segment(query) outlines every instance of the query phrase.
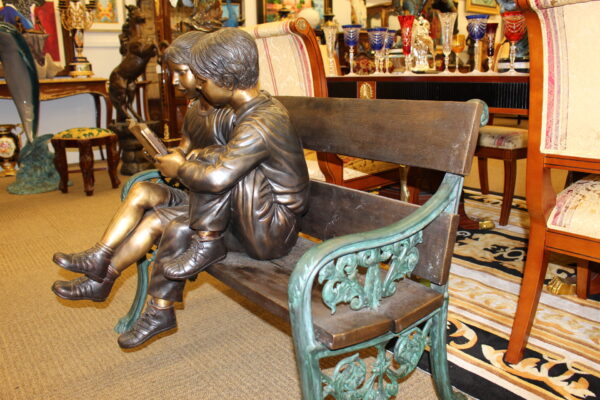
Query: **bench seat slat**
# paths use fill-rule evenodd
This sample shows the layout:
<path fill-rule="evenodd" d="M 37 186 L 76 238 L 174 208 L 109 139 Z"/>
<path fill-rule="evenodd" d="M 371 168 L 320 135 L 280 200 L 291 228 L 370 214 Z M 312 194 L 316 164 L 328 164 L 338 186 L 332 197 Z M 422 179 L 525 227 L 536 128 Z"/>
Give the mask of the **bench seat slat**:
<path fill-rule="evenodd" d="M 386 300 L 377 311 L 366 309 L 354 311 L 347 306 L 340 306 L 334 315 L 322 302 L 319 290 L 315 288 L 312 302 L 315 334 L 319 341 L 332 350 L 339 349 L 371 339 L 390 331 L 398 332 L 440 307 L 443 301 L 443 296 L 431 289 L 410 280 L 399 281 L 397 294 Z M 299 257 L 316 243 L 300 237 L 298 243 L 289 255 L 280 259 L 268 261 L 254 260 L 241 253 L 230 253 L 225 260 L 211 266 L 207 270 L 210 274 L 251 300 L 279 317 L 289 321 L 288 300 L 287 296 L 289 276 Z"/>

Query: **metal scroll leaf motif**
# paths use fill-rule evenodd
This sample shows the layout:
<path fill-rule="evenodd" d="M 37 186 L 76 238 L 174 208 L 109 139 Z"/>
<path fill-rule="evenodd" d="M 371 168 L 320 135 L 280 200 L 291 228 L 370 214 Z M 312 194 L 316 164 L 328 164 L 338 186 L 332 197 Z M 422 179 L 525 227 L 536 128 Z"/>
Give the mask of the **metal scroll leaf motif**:
<path fill-rule="evenodd" d="M 415 369 L 424 351 L 431 325 L 430 319 L 423 329 L 415 328 L 405 333 L 398 335 L 393 356 L 388 355 L 384 343 L 376 345 L 377 355 L 369 369 L 358 353 L 343 359 L 336 366 L 331 376 L 322 373 L 323 392 L 321 397 L 324 399 L 331 396 L 338 400 L 342 399 L 346 400 L 357 399 L 377 400 L 388 399 L 396 396 L 398 392 L 398 381 Z M 396 370 L 392 364 L 393 359 L 400 365 Z"/>
<path fill-rule="evenodd" d="M 319 283 L 323 284 L 322 297 L 325 304 L 335 313 L 337 305 L 341 303 L 349 303 L 351 309 L 358 310 L 367 307 L 374 309 L 378 307 L 382 298 L 395 294 L 397 281 L 412 273 L 419 259 L 419 253 L 416 245 L 422 242 L 422 232 L 420 231 L 405 239 L 379 248 L 365 250 L 342 256 L 328 263 L 319 273 Z M 386 263 L 390 266 L 384 279 L 382 280 L 381 263 Z M 363 274 L 360 269 L 367 269 Z"/>

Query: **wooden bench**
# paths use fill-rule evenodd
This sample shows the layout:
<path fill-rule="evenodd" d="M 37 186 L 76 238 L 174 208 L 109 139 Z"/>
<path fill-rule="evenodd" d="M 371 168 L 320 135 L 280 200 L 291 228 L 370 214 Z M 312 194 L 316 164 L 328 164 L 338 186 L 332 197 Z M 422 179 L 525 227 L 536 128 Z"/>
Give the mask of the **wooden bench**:
<path fill-rule="evenodd" d="M 375 100 L 279 97 L 290 113 L 293 126 L 302 139 L 304 148 L 445 171 L 445 176 L 438 190 L 426 204 L 419 206 L 323 182 L 311 181 L 310 207 L 302 222 L 302 233 L 322 241 L 318 243 L 302 237 L 289 255 L 280 259 L 265 261 L 254 260 L 241 253 L 230 253 L 225 260 L 207 268 L 209 273 L 267 310 L 291 322 L 301 384 L 303 399 L 346 398 L 352 392 L 360 398 L 394 398 L 398 390 L 397 380 L 413 371 L 427 344 L 431 347 L 432 367 L 435 385 L 440 397 L 446 399 L 462 398 L 450 386 L 446 359 L 447 281 L 458 221 L 456 213 L 464 176 L 469 172 L 478 134 L 481 105 L 473 103 L 393 100 Z M 137 318 L 146 298 L 148 260 L 139 266 L 138 292 L 130 313 L 120 321 L 117 330 L 124 331 Z M 319 359 L 351 353 L 340 361 L 332 374 L 324 374 L 319 367 Z M 358 350 L 375 346 L 378 356 L 370 368 L 357 355 Z M 139 180 L 158 176 L 157 172 L 146 172 L 132 178 L 124 189 L 124 196 L 132 184 Z M 385 347 L 392 338 L 398 338 L 393 347 L 393 357 L 400 367 L 392 366 L 392 357 Z M 419 282 L 406 277 L 420 277 Z"/>

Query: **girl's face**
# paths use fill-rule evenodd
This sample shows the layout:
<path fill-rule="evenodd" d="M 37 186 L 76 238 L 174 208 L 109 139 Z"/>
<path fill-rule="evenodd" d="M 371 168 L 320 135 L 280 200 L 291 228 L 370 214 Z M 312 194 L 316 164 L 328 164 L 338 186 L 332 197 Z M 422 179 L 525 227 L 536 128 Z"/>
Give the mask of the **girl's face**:
<path fill-rule="evenodd" d="M 198 97 L 199 93 L 196 87 L 197 85 L 196 79 L 193 74 L 188 65 L 184 64 L 180 64 L 174 63 L 169 60 L 168 63 L 168 67 L 171 72 L 172 76 L 172 83 L 175 88 L 183 93 L 186 97 L 190 99 Z"/>

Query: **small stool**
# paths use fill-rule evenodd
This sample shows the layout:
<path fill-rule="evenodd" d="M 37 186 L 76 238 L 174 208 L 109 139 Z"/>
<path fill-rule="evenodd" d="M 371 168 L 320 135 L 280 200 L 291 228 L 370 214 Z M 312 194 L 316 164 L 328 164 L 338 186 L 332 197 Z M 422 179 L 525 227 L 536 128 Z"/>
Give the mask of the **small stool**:
<path fill-rule="evenodd" d="M 93 168 L 94 159 L 93 154 L 92 147 L 105 145 L 107 150 L 107 159 L 108 171 L 113 188 L 117 188 L 121 184 L 117 174 L 117 168 L 119 161 L 119 156 L 117 147 L 118 139 L 117 135 L 110 130 L 99 128 L 72 128 L 55 134 L 51 140 L 55 152 L 54 163 L 60 176 L 59 189 L 64 193 L 68 193 L 68 173 L 77 171 L 69 171 L 67 163 L 66 148 L 78 148 L 80 157 L 80 167 L 84 183 L 84 190 L 87 196 L 93 195 L 94 185 L 94 170 L 99 170 L 105 168 Z"/>
<path fill-rule="evenodd" d="M 474 155 L 478 157 L 479 176 L 481 189 L 482 194 L 489 194 L 487 163 L 487 158 L 499 159 L 504 161 L 504 186 L 499 225 L 506 225 L 508 222 L 515 188 L 516 178 L 516 161 L 527 157 L 527 150 L 528 130 L 520 128 L 503 126 L 489 125 L 480 128 L 479 134 L 478 145 Z"/>

